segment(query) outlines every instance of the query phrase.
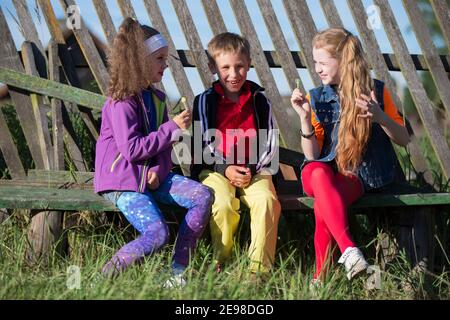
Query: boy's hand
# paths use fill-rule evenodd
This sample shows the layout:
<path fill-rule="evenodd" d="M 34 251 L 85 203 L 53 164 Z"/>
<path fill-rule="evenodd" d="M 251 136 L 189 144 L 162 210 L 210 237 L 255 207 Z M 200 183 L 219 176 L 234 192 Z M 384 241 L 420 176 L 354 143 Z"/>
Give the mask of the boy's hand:
<path fill-rule="evenodd" d="M 188 129 L 190 127 L 192 119 L 192 112 L 189 110 L 191 109 L 187 109 L 185 110 L 173 118 L 173 120 L 178 126 L 180 128 L 184 130 L 184 129 Z"/>
<path fill-rule="evenodd" d="M 306 98 L 300 91 L 297 87 L 293 92 L 291 98 L 291 104 L 294 109 L 297 113 L 300 116 L 301 120 L 308 120 L 308 124 L 310 122 L 311 112 L 311 107 L 309 102 Z"/>
<path fill-rule="evenodd" d="M 155 190 L 160 187 L 159 186 L 160 184 L 158 175 L 155 172 L 149 171 L 148 170 L 147 179 L 148 186 L 150 190 Z"/>
<path fill-rule="evenodd" d="M 245 188 L 250 184 L 251 178 L 252 178 L 250 169 L 248 168 L 243 167 L 234 165 L 229 165 L 225 171 L 225 175 L 230 181 L 233 186 L 241 188 Z"/>

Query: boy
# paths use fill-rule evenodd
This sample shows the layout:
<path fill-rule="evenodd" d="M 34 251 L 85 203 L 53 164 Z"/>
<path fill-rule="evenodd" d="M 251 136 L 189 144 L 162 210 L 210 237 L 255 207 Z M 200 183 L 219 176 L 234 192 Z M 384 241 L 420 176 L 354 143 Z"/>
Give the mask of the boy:
<path fill-rule="evenodd" d="M 191 167 L 191 176 L 211 188 L 215 196 L 210 224 L 212 244 L 219 273 L 224 261 L 231 255 L 233 240 L 240 218 L 238 211 L 241 202 L 250 208 L 251 224 L 251 241 L 249 252 L 251 273 L 268 272 L 274 262 L 278 223 L 281 209 L 270 174 L 265 169 L 271 161 L 278 147 L 278 143 L 274 128 L 270 103 L 263 94 L 260 86 L 246 79 L 250 66 L 250 46 L 247 40 L 233 33 L 223 33 L 214 37 L 208 45 L 209 68 L 218 75 L 218 80 L 207 90 L 195 98 L 193 112 L 193 121 L 200 124 L 203 140 L 201 152 L 194 150 L 195 157 L 201 157 L 201 161 L 194 161 Z M 207 158 L 208 153 L 213 156 L 213 160 Z M 203 150 L 211 151 L 203 155 Z M 262 130 L 265 134 L 257 135 Z M 212 133 L 215 139 L 210 139 Z"/>

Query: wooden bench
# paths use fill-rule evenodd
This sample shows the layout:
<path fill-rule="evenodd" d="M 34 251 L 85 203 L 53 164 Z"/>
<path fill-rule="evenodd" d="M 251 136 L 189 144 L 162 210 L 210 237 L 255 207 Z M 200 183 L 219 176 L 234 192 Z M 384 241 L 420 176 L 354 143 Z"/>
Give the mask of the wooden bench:
<path fill-rule="evenodd" d="M 8 180 L 0 180 L 0 208 L 17 209 L 35 209 L 46 210 L 79 211 L 87 210 L 94 211 L 119 211 L 109 202 L 93 192 L 93 172 L 81 172 L 34 170 L 29 170 L 27 175 L 24 179 Z M 307 212 L 313 209 L 314 202 L 312 198 L 302 195 L 301 183 L 298 179 L 299 170 L 303 155 L 287 149 L 280 148 L 280 162 L 282 166 L 280 174 L 276 176 L 276 187 L 283 211 L 292 211 Z M 450 193 L 428 193 L 424 194 L 370 194 L 366 195 L 353 204 L 350 208 L 371 208 L 425 206 L 442 206 L 450 204 Z M 281 172 L 291 170 L 291 177 L 296 176 L 296 180 L 285 180 Z M 298 156 L 293 159 L 293 155 Z"/>
<path fill-rule="evenodd" d="M 0 208 L 17 209 L 32 209 L 39 220 L 29 231 L 30 244 L 32 244 L 28 260 L 33 261 L 37 256 L 41 256 L 52 243 L 58 242 L 58 238 L 62 233 L 61 216 L 58 212 L 73 211 L 118 212 L 117 208 L 108 201 L 93 192 L 93 172 L 79 172 L 40 170 L 29 170 L 25 178 L 13 180 L 0 180 Z M 434 235 L 431 230 L 434 223 L 433 216 L 448 207 L 450 203 L 450 193 L 427 193 L 425 194 L 369 194 L 364 196 L 352 205 L 350 209 L 363 213 L 373 212 L 375 209 L 384 208 L 376 212 L 387 213 L 389 208 L 393 208 L 395 212 L 407 212 L 405 220 L 410 220 L 412 228 L 418 233 L 422 233 L 421 239 L 413 240 L 420 248 L 420 253 L 413 245 L 401 244 L 401 239 L 411 239 L 409 234 L 398 235 L 398 239 L 392 237 L 392 233 L 385 233 L 381 245 L 381 264 L 383 268 L 396 255 L 392 254 L 393 244 L 405 247 L 412 259 L 417 258 L 415 265 L 419 265 L 423 268 L 433 269 L 434 251 Z M 280 153 L 281 170 L 275 177 L 275 182 L 279 199 L 281 203 L 283 212 L 311 213 L 314 205 L 314 200 L 301 194 L 301 183 L 298 178 L 300 173 L 301 154 L 281 148 Z M 413 213 L 422 213 L 422 218 L 418 220 L 412 217 Z M 48 231 L 46 237 L 41 230 L 61 230 L 52 232 Z M 51 225 L 53 220 L 53 228 L 42 228 L 42 225 Z M 423 260 L 428 262 L 423 266 Z M 291 179 L 286 181 L 285 176 Z M 40 232 L 33 231 L 34 228 Z M 416 208 L 411 212 L 412 207 Z"/>

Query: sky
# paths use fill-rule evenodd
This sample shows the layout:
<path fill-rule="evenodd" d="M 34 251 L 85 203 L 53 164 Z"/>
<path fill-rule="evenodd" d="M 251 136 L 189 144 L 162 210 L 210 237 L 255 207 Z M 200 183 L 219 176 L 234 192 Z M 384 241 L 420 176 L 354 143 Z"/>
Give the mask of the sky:
<path fill-rule="evenodd" d="M 188 49 L 188 46 L 170 0 L 157 0 L 169 31 L 177 49 Z M 413 32 L 409 31 L 410 23 L 401 0 L 389 0 L 391 6 L 411 54 L 420 54 L 421 51 Z M 213 35 L 204 12 L 201 0 L 186 0 L 187 4 L 203 44 L 205 48 Z M 249 12 L 258 37 L 264 50 L 274 50 L 274 48 L 256 0 L 245 0 Z M 106 42 L 105 37 L 92 2 L 88 0 L 77 0 L 76 2 L 80 8 L 82 19 L 91 31 Z M 291 27 L 281 0 L 272 0 L 272 4 L 282 29 L 290 50 L 299 51 L 299 47 Z M 11 0 L 0 0 L 0 5 L 6 17 L 17 48 L 20 48 L 24 40 L 13 17 L 16 13 Z M 46 46 L 50 36 L 41 13 L 40 21 L 37 13 L 35 0 L 26 0 L 42 43 Z M 227 28 L 231 32 L 241 33 L 228 0 L 217 0 Z M 347 0 L 334 0 L 337 9 L 345 27 L 353 33 L 358 33 L 347 4 Z M 318 30 L 325 29 L 328 25 L 322 11 L 318 0 L 306 0 Z M 280 93 L 284 95 L 290 95 L 288 84 L 281 68 L 274 68 L 272 71 Z M 195 95 L 203 91 L 203 85 L 195 68 L 185 68 L 190 83 Z M 131 0 L 138 19 L 141 23 L 151 25 L 151 21 L 148 16 L 142 0 Z M 179 93 L 168 69 L 164 76 L 163 83 L 171 100 L 178 99 Z M 383 28 L 374 29 L 378 42 L 383 53 L 389 53 L 393 52 Z M 107 5 L 116 28 L 120 25 L 123 18 L 117 5 L 116 1 L 107 0 Z M 299 74 L 304 84 L 306 91 L 314 87 L 306 69 L 299 69 Z M 64 14 L 59 0 L 51 0 L 57 18 L 62 18 Z M 394 78 L 399 86 L 400 91 L 404 85 L 404 79 L 400 72 L 392 72 Z M 259 82 L 256 72 L 252 69 L 249 73 L 249 79 Z M 364 8 L 369 9 L 373 4 L 373 0 L 363 0 Z"/>

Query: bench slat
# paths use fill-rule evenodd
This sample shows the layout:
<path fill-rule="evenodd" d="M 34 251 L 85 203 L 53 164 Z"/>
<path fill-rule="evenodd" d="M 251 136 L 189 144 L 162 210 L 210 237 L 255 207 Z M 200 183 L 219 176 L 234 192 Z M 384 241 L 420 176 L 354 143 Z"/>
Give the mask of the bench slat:
<path fill-rule="evenodd" d="M 88 210 L 99 211 L 118 211 L 114 206 L 91 190 L 69 189 L 61 189 L 41 187 L 20 186 L 14 185 L 0 184 L 0 207 L 15 209 L 34 209 L 55 210 L 78 211 Z M 389 195 L 368 195 L 357 201 L 351 208 L 395 207 L 402 206 L 446 205 L 450 204 L 450 193 L 433 193 L 429 194 Z M 301 197 L 289 195 L 280 195 L 279 198 L 282 205 L 282 209 L 287 211 L 296 210 L 309 210 L 313 208 L 313 199 L 308 197 Z"/>

